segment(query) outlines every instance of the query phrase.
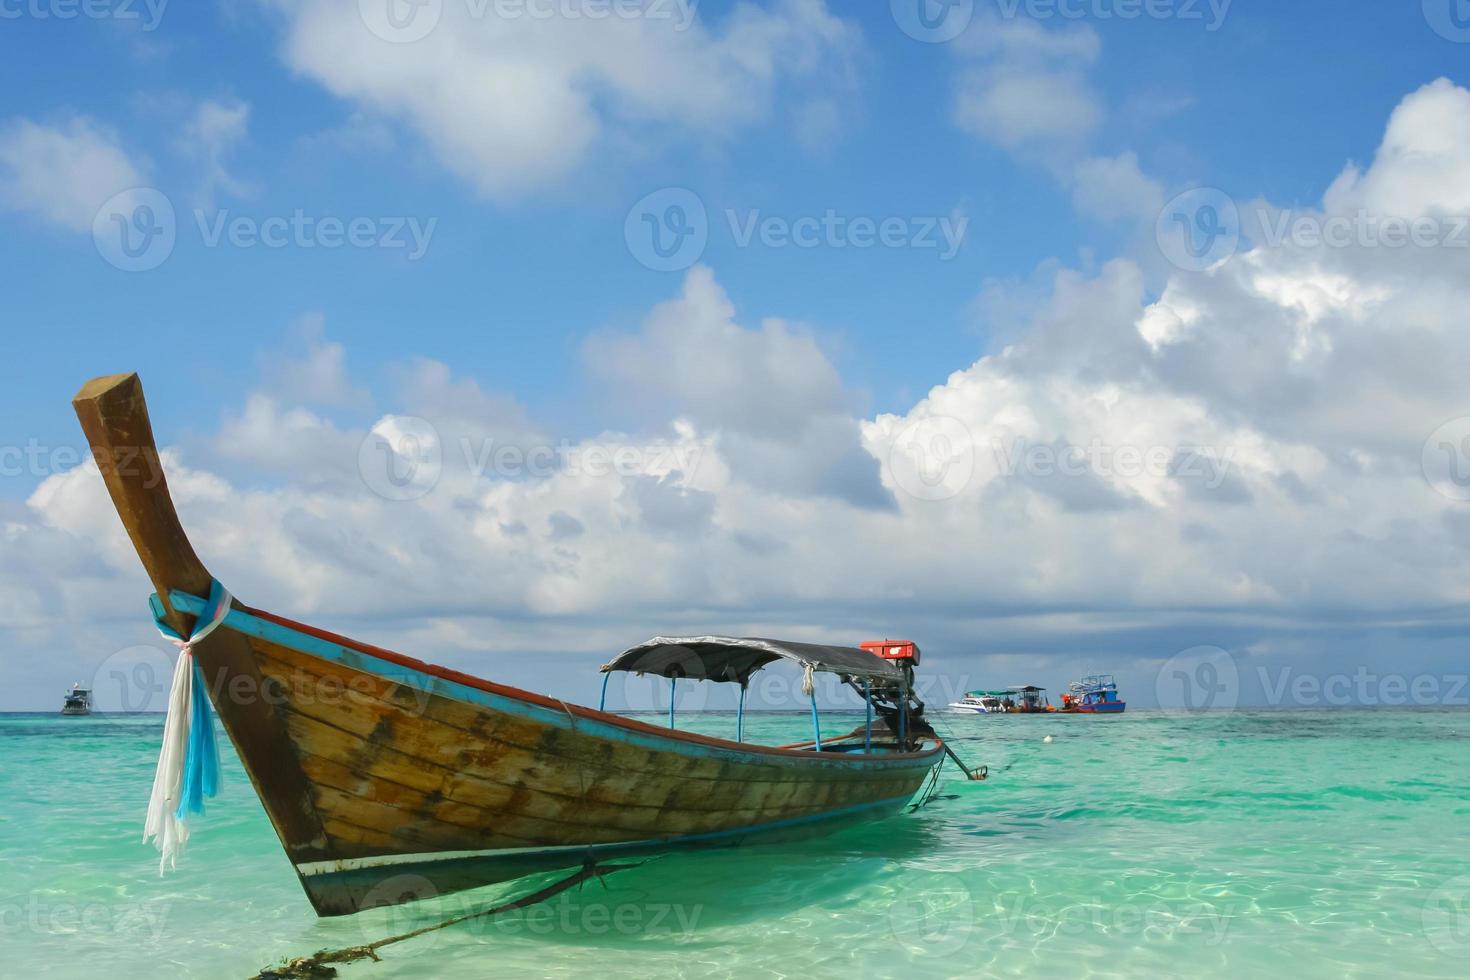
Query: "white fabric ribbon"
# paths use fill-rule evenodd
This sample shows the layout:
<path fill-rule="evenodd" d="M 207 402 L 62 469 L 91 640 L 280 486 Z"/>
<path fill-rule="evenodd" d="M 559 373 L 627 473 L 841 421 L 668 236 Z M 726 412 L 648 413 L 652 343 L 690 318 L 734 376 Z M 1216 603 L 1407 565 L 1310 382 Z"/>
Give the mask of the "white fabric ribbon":
<path fill-rule="evenodd" d="M 152 840 L 161 853 L 159 869 L 161 877 L 167 867 L 173 867 L 188 838 L 188 827 L 178 813 L 188 750 L 193 697 L 194 667 L 193 646 L 209 635 L 223 622 L 231 607 L 232 597 L 221 585 L 219 600 L 210 619 L 196 621 L 194 632 L 186 641 L 160 624 L 160 633 L 180 650 L 170 691 L 163 738 L 145 824 L 144 843 Z"/>

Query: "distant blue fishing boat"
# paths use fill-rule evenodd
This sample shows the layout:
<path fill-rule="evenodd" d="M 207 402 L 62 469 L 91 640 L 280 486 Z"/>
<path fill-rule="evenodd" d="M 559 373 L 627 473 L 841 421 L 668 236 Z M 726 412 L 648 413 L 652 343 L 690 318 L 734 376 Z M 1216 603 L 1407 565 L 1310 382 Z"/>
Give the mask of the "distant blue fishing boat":
<path fill-rule="evenodd" d="M 1063 694 L 1061 711 L 1066 713 L 1121 714 L 1126 710 L 1126 702 L 1119 699 L 1116 682 L 1112 674 L 1093 674 L 1072 682 Z"/>

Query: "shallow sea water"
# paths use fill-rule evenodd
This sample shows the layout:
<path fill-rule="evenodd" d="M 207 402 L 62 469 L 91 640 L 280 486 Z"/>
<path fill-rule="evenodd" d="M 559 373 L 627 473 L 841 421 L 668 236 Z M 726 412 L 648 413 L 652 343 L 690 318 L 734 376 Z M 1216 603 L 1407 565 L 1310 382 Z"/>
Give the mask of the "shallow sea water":
<path fill-rule="evenodd" d="M 342 967 L 342 977 L 648 977 L 1126 976 L 1467 977 L 1470 968 L 1470 710 L 1131 712 L 1121 718 L 940 716 L 962 757 L 991 766 L 991 780 L 969 784 L 947 765 L 937 798 L 916 812 L 810 841 L 667 856 L 505 918 L 464 923 L 382 951 L 383 961 Z M 286 957 L 367 942 L 529 892 L 557 875 L 335 920 L 315 918 L 228 743 L 222 793 L 200 820 L 178 870 L 159 878 L 156 853 L 139 840 L 162 724 L 161 716 L 0 715 L 0 972 L 7 976 L 244 977 Z M 809 721 L 795 714 L 750 717 L 748 738 L 774 744 L 807 737 Z M 714 713 L 683 716 L 681 728 L 728 735 L 734 718 Z"/>

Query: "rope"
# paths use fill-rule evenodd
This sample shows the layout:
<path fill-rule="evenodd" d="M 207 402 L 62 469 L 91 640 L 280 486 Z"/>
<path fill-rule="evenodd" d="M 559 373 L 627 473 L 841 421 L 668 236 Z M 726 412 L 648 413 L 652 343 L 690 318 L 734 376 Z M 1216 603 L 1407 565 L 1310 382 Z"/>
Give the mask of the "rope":
<path fill-rule="evenodd" d="M 314 955 L 289 960 L 277 967 L 266 967 L 251 980 L 324 980 L 336 977 L 338 972 L 329 964 L 349 963 L 364 959 L 379 961 L 378 951 L 388 946 L 471 920 L 495 915 L 540 903 L 595 877 L 600 881 L 606 875 L 638 867 L 643 863 L 597 866 L 590 862 L 572 875 L 522 898 L 488 909 L 464 915 L 365 945 L 320 951 Z"/>

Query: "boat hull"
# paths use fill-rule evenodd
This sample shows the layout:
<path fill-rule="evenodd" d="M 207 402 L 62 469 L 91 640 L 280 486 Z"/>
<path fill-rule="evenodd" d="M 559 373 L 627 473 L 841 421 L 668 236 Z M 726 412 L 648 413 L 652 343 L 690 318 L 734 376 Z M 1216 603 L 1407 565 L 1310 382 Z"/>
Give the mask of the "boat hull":
<path fill-rule="evenodd" d="M 426 893 L 441 894 L 610 857 L 827 833 L 840 823 L 892 815 L 910 800 L 941 756 L 938 743 L 920 752 L 864 755 L 744 745 L 655 727 L 461 675 L 239 606 L 225 618 L 221 645 L 245 644 L 259 678 L 259 693 L 286 737 L 300 780 L 264 779 L 246 740 L 235 740 L 312 905 L 320 915 L 340 915 Z M 231 736 L 255 705 L 230 658 L 212 657 L 213 636 L 196 653 L 208 687 Z M 187 612 L 203 611 L 199 598 L 175 592 L 171 604 Z"/>

